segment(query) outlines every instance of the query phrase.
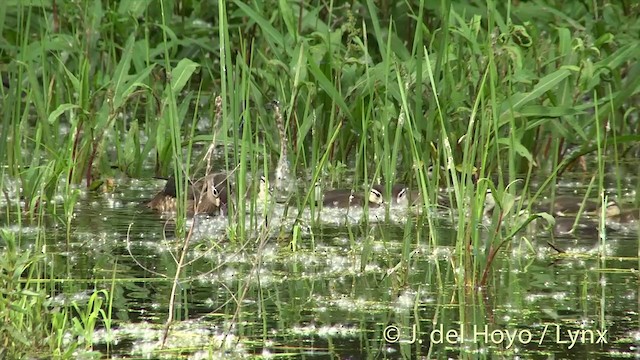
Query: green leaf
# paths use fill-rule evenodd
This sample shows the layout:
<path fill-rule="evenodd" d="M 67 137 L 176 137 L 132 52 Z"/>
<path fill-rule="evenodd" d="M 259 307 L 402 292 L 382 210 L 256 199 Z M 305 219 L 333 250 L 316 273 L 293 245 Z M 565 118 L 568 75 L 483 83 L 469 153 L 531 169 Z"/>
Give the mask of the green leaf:
<path fill-rule="evenodd" d="M 113 102 L 114 109 L 120 108 L 124 102 L 125 98 L 124 94 L 126 81 L 128 77 L 133 49 L 135 42 L 135 37 L 132 33 L 127 40 L 125 47 L 120 60 L 114 72 L 113 85 L 113 91 L 114 95 Z"/>
<path fill-rule="evenodd" d="M 279 5 L 281 14 L 290 36 L 294 39 L 298 38 L 297 37 L 297 29 L 295 25 L 294 17 L 293 12 L 290 5 L 290 1 L 286 0 L 279 0 Z"/>
<path fill-rule="evenodd" d="M 169 27 L 162 24 L 156 24 L 155 26 L 159 27 L 169 38 L 170 40 L 165 43 L 161 42 L 154 48 L 149 51 L 149 57 L 154 59 L 157 58 L 164 58 L 165 51 L 171 50 L 177 46 L 178 46 L 180 42 L 176 34 L 173 29 Z"/>
<path fill-rule="evenodd" d="M 267 36 L 267 40 L 273 42 L 277 45 L 282 48 L 284 47 L 284 43 L 282 34 L 277 31 L 271 24 L 270 22 L 252 8 L 245 4 L 244 1 L 234 0 L 234 2 L 240 9 L 245 14 L 259 25 L 261 31 Z"/>
<path fill-rule="evenodd" d="M 500 119 L 502 121 L 514 112 L 519 111 L 522 107 L 531 102 L 538 99 L 548 91 L 557 86 L 562 81 L 568 77 L 573 73 L 568 69 L 562 68 L 548 75 L 541 79 L 531 92 L 525 93 L 517 93 L 505 101 L 502 107 Z"/>
<path fill-rule="evenodd" d="M 574 107 L 564 106 L 554 106 L 532 105 L 528 105 L 523 107 L 516 115 L 527 117 L 546 117 L 555 118 L 565 116 L 576 116 L 587 112 L 579 110 Z"/>
<path fill-rule="evenodd" d="M 75 92 L 79 94 L 82 90 L 80 81 L 64 64 L 61 59 L 58 58 L 63 69 L 64 70 L 67 77 L 71 83 Z"/>
<path fill-rule="evenodd" d="M 155 66 L 155 63 L 146 68 L 135 77 L 126 83 L 120 95 L 122 103 L 139 87 L 147 87 L 147 85 L 143 82 L 149 75 Z"/>
<path fill-rule="evenodd" d="M 349 119 L 349 120 L 353 120 L 352 115 L 346 103 L 340 93 L 334 85 L 325 75 L 318 66 L 312 59 L 311 57 L 308 57 L 309 70 L 317 80 L 319 85 L 327 94 L 342 110 Z"/>
<path fill-rule="evenodd" d="M 516 139 L 514 139 L 514 144 L 513 142 L 514 147 L 513 150 L 521 156 L 525 158 L 529 161 L 531 162 L 532 160 L 532 156 L 528 149 L 524 146 L 523 146 L 521 142 Z M 499 140 L 498 138 L 498 143 L 508 146 L 509 146 L 513 145 L 510 138 L 500 138 Z"/>
<path fill-rule="evenodd" d="M 48 121 L 49 124 L 53 124 L 53 122 L 57 120 L 60 115 L 67 111 L 80 108 L 78 105 L 67 103 L 66 103 L 59 105 L 56 109 L 49 114 Z"/>
<path fill-rule="evenodd" d="M 573 117 L 566 117 L 568 118 L 564 118 L 565 122 L 569 124 L 571 129 L 573 129 L 571 136 L 579 135 L 582 140 L 589 141 L 588 136 L 585 132 L 584 128 L 584 124 L 575 118 Z"/>
<path fill-rule="evenodd" d="M 546 212 L 535 213 L 534 215 L 547 221 L 548 225 L 550 226 L 554 226 L 556 221 L 555 222 L 555 218 L 553 216 Z"/>
<path fill-rule="evenodd" d="M 613 54 L 607 58 L 602 61 L 597 63 L 596 66 L 606 66 L 612 69 L 618 68 L 628 61 L 639 56 L 640 56 L 640 48 L 637 43 L 633 43 L 619 49 Z"/>
<path fill-rule="evenodd" d="M 180 92 L 184 87 L 192 75 L 200 65 L 197 63 L 187 58 L 182 58 L 175 68 L 172 69 L 171 78 L 171 88 L 174 94 Z"/>
<path fill-rule="evenodd" d="M 129 0 L 125 1 L 120 1 L 117 12 L 121 15 L 127 15 L 136 18 L 142 17 L 147 8 L 152 1 L 153 0 Z"/>
<path fill-rule="evenodd" d="M 373 26 L 373 32 L 375 35 L 375 39 L 377 42 L 380 53 L 382 58 L 387 58 L 386 51 L 385 41 L 385 37 L 382 30 L 381 23 L 377 15 L 380 13 L 373 0 L 367 0 L 367 6 L 369 13 L 371 17 L 371 22 Z"/>

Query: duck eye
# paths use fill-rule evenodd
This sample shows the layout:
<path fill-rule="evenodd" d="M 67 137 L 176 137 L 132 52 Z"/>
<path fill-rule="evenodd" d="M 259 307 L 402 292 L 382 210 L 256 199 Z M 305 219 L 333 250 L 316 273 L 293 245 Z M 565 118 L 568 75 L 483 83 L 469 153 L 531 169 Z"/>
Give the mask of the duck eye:
<path fill-rule="evenodd" d="M 220 195 L 218 190 L 216 189 L 218 188 L 213 187 L 212 193 L 214 197 L 218 198 L 219 196 Z"/>
<path fill-rule="evenodd" d="M 407 188 L 404 188 L 398 193 L 397 198 L 401 199 L 407 196 Z"/>
<path fill-rule="evenodd" d="M 430 165 L 427 170 L 427 174 L 428 178 L 432 178 L 434 176 L 435 170 L 434 165 Z"/>
<path fill-rule="evenodd" d="M 370 201 L 379 203 L 383 202 L 383 198 L 381 192 L 377 190 L 372 188 L 370 192 Z"/>

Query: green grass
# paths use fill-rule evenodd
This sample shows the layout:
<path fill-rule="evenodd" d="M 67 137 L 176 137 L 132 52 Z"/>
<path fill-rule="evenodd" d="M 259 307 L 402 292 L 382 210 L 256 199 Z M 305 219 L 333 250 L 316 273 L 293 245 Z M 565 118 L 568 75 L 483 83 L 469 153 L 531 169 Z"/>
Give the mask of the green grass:
<path fill-rule="evenodd" d="M 324 187 L 345 186 L 345 173 L 352 174 L 347 185 L 362 191 L 381 181 L 389 192 L 393 183 L 402 182 L 420 190 L 427 206 L 434 203 L 440 187 L 449 186 L 456 237 L 456 280 L 461 305 L 467 296 L 465 286 L 486 287 L 495 255 L 509 246 L 518 233 L 539 215 L 512 221 L 520 209 L 555 189 L 555 182 L 586 156 L 595 194 L 603 193 L 607 168 L 622 174 L 623 162 L 638 153 L 638 117 L 640 8 L 633 2 L 488 1 L 484 4 L 446 1 L 364 2 L 232 1 L 54 2 L 39 2 L 5 1 L 0 7 L 0 28 L 4 37 L 0 51 L 0 71 L 10 86 L 0 90 L 3 101 L 0 131 L 8 141 L 0 142 L 0 161 L 3 177 L 19 180 L 25 205 L 6 204 L 7 224 L 38 220 L 56 211 L 54 199 L 63 199 L 63 212 L 56 215 L 69 234 L 80 187 L 94 190 L 120 173 L 133 178 L 175 175 L 179 194 L 187 186 L 189 176 L 211 170 L 233 170 L 238 184 L 228 230 L 231 240 L 247 246 L 264 223 L 256 203 L 244 204 L 244 194 L 257 192 L 254 180 L 275 170 L 282 155 L 289 161 L 291 175 L 309 175 L 305 192 L 293 190 L 289 213 L 300 213 L 313 202 L 314 183 L 321 179 Z M 405 225 L 401 268 L 408 272 L 413 248 L 423 242 L 437 247 L 436 219 L 421 215 Z M 103 302 L 92 299 L 79 321 L 65 311 L 37 321 L 56 324 L 59 337 L 64 328 L 91 331 L 97 313 L 106 318 Z M 6 328 L 0 339 L 13 355 L 29 351 L 28 338 L 15 340 Z M 491 188 L 499 203 L 488 225 L 482 223 L 485 188 Z M 303 224 L 297 222 L 293 229 L 279 229 L 280 237 L 290 238 L 295 252 Z M 47 285 L 31 294 L 17 292 L 11 295 L 43 307 L 40 291 L 47 292 Z M 204 152 L 223 145 L 224 165 L 211 165 Z M 189 244 L 183 209 L 178 214 L 177 235 Z M 39 279 L 43 274 L 29 270 L 39 262 L 38 256 L 23 260 L 24 271 Z M 428 224 L 428 235 L 412 236 L 416 224 Z M 534 177 L 546 179 L 532 194 L 531 182 Z M 361 261 L 366 262 L 371 245 L 365 242 Z M 0 316 L 18 317 L 5 305 Z M 182 269 L 181 260 L 174 277 L 177 285 Z M 14 334 L 35 331 L 26 325 Z M 289 141 L 280 144 L 282 127 Z M 279 100 L 278 112 L 269 105 Z M 431 165 L 437 176 L 427 176 Z"/>

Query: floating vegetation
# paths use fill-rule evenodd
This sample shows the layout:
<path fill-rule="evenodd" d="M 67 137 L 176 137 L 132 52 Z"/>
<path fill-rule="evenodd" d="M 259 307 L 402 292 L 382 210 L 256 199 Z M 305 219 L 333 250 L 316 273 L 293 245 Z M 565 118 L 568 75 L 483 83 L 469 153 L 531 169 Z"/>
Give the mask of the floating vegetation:
<path fill-rule="evenodd" d="M 411 0 L 402 2 L 188 1 L 127 1 L 78 3 L 52 0 L 47 2 L 4 1 L 0 6 L 3 45 L 1 51 L 0 192 L 0 358 L 81 357 L 218 358 L 284 357 L 429 358 L 482 356 L 629 357 L 638 345 L 639 148 L 638 79 L 640 8 L 632 2 L 464 2 Z"/>

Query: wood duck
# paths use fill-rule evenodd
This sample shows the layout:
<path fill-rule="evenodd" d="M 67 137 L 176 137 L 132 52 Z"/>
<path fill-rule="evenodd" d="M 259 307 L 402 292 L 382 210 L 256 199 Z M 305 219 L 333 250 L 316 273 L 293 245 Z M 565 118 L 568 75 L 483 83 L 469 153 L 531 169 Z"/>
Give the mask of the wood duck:
<path fill-rule="evenodd" d="M 187 190 L 187 206 L 186 211 L 188 216 L 193 216 L 194 214 L 201 213 L 212 215 L 218 214 L 222 205 L 227 203 L 227 177 L 226 173 L 215 173 L 206 176 L 192 183 L 190 181 Z M 153 199 L 146 203 L 146 207 L 162 212 L 176 212 L 178 205 L 177 192 L 175 178 L 173 176 L 168 179 L 164 189 L 155 195 Z"/>
<path fill-rule="evenodd" d="M 369 207 L 377 207 L 384 203 L 384 200 L 381 192 L 374 188 L 370 190 L 367 198 L 363 195 L 355 193 L 353 190 L 343 189 L 331 190 L 327 191 L 323 194 L 319 194 L 319 186 L 316 186 L 316 199 L 321 199 L 323 207 L 327 207 L 346 208 L 354 206 L 363 207 L 366 201 Z"/>

